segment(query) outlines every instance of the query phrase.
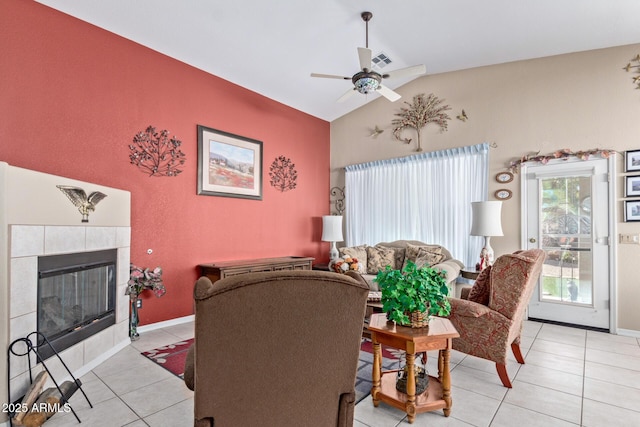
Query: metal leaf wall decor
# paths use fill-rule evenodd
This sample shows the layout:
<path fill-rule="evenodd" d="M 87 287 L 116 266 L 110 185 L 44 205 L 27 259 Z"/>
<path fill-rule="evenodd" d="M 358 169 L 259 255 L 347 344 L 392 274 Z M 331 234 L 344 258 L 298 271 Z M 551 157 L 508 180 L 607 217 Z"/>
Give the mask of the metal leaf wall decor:
<path fill-rule="evenodd" d="M 140 132 L 133 137 L 133 144 L 128 145 L 131 151 L 130 158 L 130 163 L 136 166 L 141 170 L 151 176 L 176 176 L 182 172 L 182 168 L 185 162 L 185 156 L 179 148 L 182 143 L 176 136 L 170 139 L 168 130 L 163 130 L 159 132 L 152 126 L 148 126 L 145 131 Z"/>
<path fill-rule="evenodd" d="M 290 159 L 283 156 L 278 156 L 272 163 L 269 170 L 270 184 L 277 189 L 282 192 L 295 189 L 297 185 L 297 172 L 295 168 L 295 165 Z"/>

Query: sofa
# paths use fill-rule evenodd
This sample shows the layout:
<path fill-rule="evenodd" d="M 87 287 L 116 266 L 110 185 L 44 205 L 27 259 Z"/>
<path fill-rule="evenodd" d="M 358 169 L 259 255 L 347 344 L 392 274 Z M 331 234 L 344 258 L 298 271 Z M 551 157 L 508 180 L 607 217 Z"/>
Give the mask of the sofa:
<path fill-rule="evenodd" d="M 399 240 L 390 242 L 382 242 L 373 246 L 363 245 L 352 247 L 339 247 L 339 257 L 337 264 L 349 258 L 358 260 L 356 269 L 368 283 L 371 291 L 379 291 L 378 285 L 374 280 L 378 272 L 388 265 L 395 269 L 402 269 L 408 260 L 413 261 L 418 267 L 429 266 L 444 272 L 449 290 L 449 295 L 455 295 L 455 283 L 464 265 L 461 261 L 454 259 L 449 251 L 441 245 L 429 244 L 414 240 Z M 332 267 L 337 263 L 333 261 L 330 265 L 331 270 L 339 271 L 339 268 Z"/>

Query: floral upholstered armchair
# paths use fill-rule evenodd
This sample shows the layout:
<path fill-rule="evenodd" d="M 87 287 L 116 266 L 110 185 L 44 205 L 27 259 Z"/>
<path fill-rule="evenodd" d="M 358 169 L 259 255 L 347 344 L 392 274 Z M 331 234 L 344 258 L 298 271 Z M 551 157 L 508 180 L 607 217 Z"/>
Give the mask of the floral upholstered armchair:
<path fill-rule="evenodd" d="M 495 362 L 497 371 L 504 386 L 510 388 L 512 387 L 506 368 L 508 350 L 510 346 L 517 361 L 521 364 L 525 363 L 519 345 L 525 309 L 528 304 L 541 272 L 546 253 L 538 248 L 500 256 L 491 267 L 486 268 L 479 276 L 468 295 L 468 299 L 451 298 L 451 313 L 449 318 L 461 336 L 453 340 L 453 348 L 464 353 Z"/>

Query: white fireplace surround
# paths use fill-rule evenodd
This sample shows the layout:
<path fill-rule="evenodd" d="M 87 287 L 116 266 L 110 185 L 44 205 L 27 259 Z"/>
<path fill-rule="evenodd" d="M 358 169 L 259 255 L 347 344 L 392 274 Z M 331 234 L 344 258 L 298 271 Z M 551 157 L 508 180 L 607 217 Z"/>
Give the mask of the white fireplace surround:
<path fill-rule="evenodd" d="M 3 232 L 0 236 L 0 331 L 0 340 L 6 355 L 9 344 L 18 338 L 23 338 L 37 329 L 36 316 L 37 303 L 38 257 L 42 256 L 111 249 L 117 249 L 117 286 L 115 307 L 116 324 L 63 351 L 60 355 L 75 376 L 79 377 L 130 343 L 128 335 L 129 299 L 125 294 L 129 271 L 131 230 L 130 225 L 130 192 L 14 167 L 0 161 L 0 222 Z M 10 402 L 24 394 L 29 382 L 27 357 L 10 356 L 10 384 L 11 396 L 6 396 L 7 370 L 5 357 L 0 358 L 0 381 L 5 385 L 0 390 L 0 402 Z M 93 191 L 100 191 L 108 195 L 89 216 L 89 223 L 81 223 L 81 214 L 55 185 L 70 185 L 83 188 L 88 194 Z M 59 383 L 68 377 L 67 373 L 54 357 L 45 361 L 52 374 Z M 5 414 L 0 414 L 0 426 L 4 420 Z"/>

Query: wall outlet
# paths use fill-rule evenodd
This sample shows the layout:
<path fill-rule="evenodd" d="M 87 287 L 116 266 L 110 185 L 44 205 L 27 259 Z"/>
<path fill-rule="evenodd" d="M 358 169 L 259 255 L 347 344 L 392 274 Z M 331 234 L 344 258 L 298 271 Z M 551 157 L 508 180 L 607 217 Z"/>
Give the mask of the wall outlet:
<path fill-rule="evenodd" d="M 138 307 L 139 309 L 142 308 L 142 301 L 141 299 L 137 299 L 136 302 L 137 309 Z"/>
<path fill-rule="evenodd" d="M 640 244 L 640 235 L 636 234 L 620 234 L 619 237 L 619 243 L 622 244 Z"/>

